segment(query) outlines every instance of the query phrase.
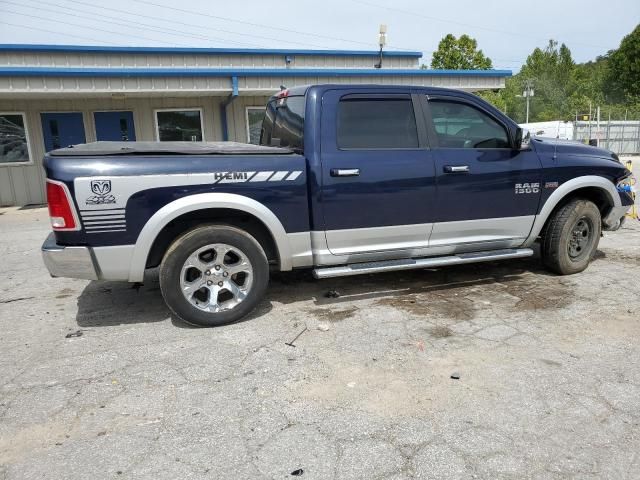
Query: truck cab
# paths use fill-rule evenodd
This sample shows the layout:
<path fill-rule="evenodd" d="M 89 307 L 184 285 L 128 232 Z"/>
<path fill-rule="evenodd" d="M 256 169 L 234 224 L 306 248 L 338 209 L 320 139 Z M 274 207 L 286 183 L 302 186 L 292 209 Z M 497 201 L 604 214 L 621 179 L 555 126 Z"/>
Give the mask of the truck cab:
<path fill-rule="evenodd" d="M 369 85 L 315 85 L 284 90 L 268 100 L 259 146 L 224 143 L 190 143 L 102 142 L 54 151 L 45 160 L 54 233 L 45 245 L 44 255 L 51 274 L 58 276 L 87 272 L 83 278 L 142 281 L 146 269 L 160 266 L 161 289 L 169 307 L 185 321 L 200 325 L 216 325 L 240 319 L 254 307 L 267 287 L 269 271 L 311 267 L 319 278 L 532 256 L 531 244 L 540 240 L 543 262 L 556 273 L 571 274 L 585 269 L 596 250 L 601 230 L 617 230 L 633 201 L 629 192 L 630 174 L 612 152 L 575 143 L 531 138 L 516 123 L 475 95 L 450 89 Z"/>

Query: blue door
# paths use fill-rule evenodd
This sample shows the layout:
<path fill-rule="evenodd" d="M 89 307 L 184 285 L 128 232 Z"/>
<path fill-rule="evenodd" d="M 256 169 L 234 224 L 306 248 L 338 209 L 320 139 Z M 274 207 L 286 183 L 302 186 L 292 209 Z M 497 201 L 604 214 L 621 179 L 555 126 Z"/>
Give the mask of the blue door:
<path fill-rule="evenodd" d="M 321 164 L 322 162 L 321 201 L 327 247 L 333 255 L 345 255 L 381 251 L 406 250 L 427 247 L 435 211 L 435 171 L 431 154 L 426 144 L 426 128 L 417 96 L 372 89 L 369 94 L 359 88 L 358 93 L 349 94 L 343 90 L 328 91 L 323 96 Z"/>
<path fill-rule="evenodd" d="M 109 111 L 107 112 L 95 112 L 94 114 L 96 133 L 96 137 L 98 141 L 135 141 L 136 139 L 133 117 L 133 112 L 129 111 Z"/>
<path fill-rule="evenodd" d="M 41 119 L 44 139 L 45 151 L 48 152 L 52 150 L 86 142 L 82 112 L 66 112 L 64 113 L 41 113 Z"/>
<path fill-rule="evenodd" d="M 498 248 L 519 246 L 529 234 L 534 221 L 540 198 L 541 163 L 535 151 L 512 148 L 508 128 L 499 117 L 483 107 L 480 102 L 476 103 L 465 98 L 438 94 L 429 98 L 426 109 L 436 170 L 437 190 L 437 212 L 429 246 L 433 247 L 449 245 L 474 249 L 482 242 L 488 248 Z"/>

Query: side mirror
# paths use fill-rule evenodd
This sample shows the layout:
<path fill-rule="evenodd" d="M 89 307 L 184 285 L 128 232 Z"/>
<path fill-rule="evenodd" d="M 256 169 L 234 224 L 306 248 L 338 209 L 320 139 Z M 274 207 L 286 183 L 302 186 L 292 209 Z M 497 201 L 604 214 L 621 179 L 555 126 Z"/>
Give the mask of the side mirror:
<path fill-rule="evenodd" d="M 529 148 L 530 144 L 530 134 L 529 130 L 518 127 L 516 131 L 515 142 L 515 146 L 514 144 L 515 149 L 524 150 Z"/>

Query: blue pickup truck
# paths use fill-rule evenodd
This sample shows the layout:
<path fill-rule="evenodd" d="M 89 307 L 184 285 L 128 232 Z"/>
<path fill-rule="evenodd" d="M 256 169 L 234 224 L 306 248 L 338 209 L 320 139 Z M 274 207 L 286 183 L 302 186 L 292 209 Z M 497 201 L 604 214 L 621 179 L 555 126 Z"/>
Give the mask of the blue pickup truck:
<path fill-rule="evenodd" d="M 284 90 L 268 100 L 259 145 L 231 143 L 145 142 L 96 142 L 52 151 L 45 159 L 48 202 L 53 231 L 43 245 L 44 262 L 52 276 L 142 282 L 146 269 L 158 267 L 161 291 L 169 308 L 186 322 L 207 327 L 237 321 L 253 309 L 266 291 L 270 272 L 309 268 L 320 278 L 518 258 L 533 255 L 532 244 L 540 241 L 542 262 L 559 275 L 584 271 L 595 252 L 602 230 L 617 230 L 633 202 L 629 191 L 630 175 L 613 152 L 576 143 L 534 138 L 498 110 L 476 96 L 461 91 L 435 88 L 361 85 L 315 85 Z"/>

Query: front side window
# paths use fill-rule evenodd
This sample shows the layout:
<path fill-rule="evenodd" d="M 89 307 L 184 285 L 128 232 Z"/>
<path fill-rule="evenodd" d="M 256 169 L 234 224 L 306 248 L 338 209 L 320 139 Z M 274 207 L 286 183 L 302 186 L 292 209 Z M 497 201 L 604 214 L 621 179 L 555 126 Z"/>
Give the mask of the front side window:
<path fill-rule="evenodd" d="M 412 102 L 410 98 L 395 98 L 391 97 L 371 98 L 351 97 L 342 97 L 338 105 L 337 139 L 338 147 L 342 149 L 410 149 L 419 147 L 415 116 Z"/>
<path fill-rule="evenodd" d="M 252 144 L 259 144 L 263 119 L 265 115 L 265 107 L 247 107 L 246 113 L 247 127 L 247 141 Z"/>
<path fill-rule="evenodd" d="M 0 164 L 4 164 L 26 162 L 30 161 L 26 131 L 26 124 L 24 115 L 17 113 L 0 113 Z"/>
<path fill-rule="evenodd" d="M 510 146 L 506 129 L 487 114 L 467 104 L 449 101 L 429 100 L 429 106 L 433 123 L 440 148 L 509 148 Z"/>
<path fill-rule="evenodd" d="M 203 133 L 201 113 L 200 109 L 185 109 L 183 110 L 166 110 L 156 111 L 157 133 L 159 141 L 203 141 Z"/>

